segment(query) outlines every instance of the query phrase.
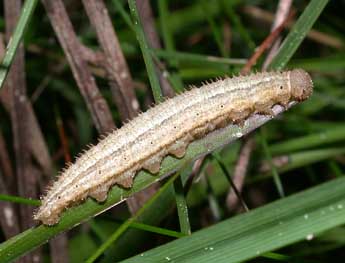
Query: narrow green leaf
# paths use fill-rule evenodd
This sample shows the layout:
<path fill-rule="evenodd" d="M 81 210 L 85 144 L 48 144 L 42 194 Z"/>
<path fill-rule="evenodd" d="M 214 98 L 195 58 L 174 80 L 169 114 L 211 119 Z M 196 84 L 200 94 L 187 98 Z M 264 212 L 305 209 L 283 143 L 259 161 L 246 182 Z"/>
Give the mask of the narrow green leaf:
<path fill-rule="evenodd" d="M 170 29 L 169 24 L 169 18 L 170 18 L 168 10 L 168 0 L 160 0 L 162 1 L 158 1 L 159 19 L 160 28 L 161 28 L 162 37 L 164 45 L 168 51 L 172 51 L 175 50 L 175 45 L 173 35 Z"/>
<path fill-rule="evenodd" d="M 310 70 L 320 72 L 326 72 L 343 71 L 345 67 L 345 54 L 343 53 L 337 53 L 336 55 L 325 57 L 306 58 L 300 59 L 295 59 L 289 62 L 288 65 L 291 68 L 302 68 L 306 70 Z"/>
<path fill-rule="evenodd" d="M 160 0 L 162 1 L 158 1 L 159 21 L 160 29 L 162 37 L 162 42 L 163 46 L 168 50 L 166 51 L 174 51 L 175 49 L 175 45 L 173 33 L 170 27 L 170 22 L 171 18 L 168 6 L 168 0 Z M 179 66 L 178 60 L 172 59 L 171 58 L 170 63 L 173 69 L 170 69 L 171 74 L 169 74 L 170 76 L 169 80 L 176 93 L 178 93 L 182 91 L 184 86 L 181 78 L 178 72 L 178 64 Z"/>
<path fill-rule="evenodd" d="M 251 51 L 255 52 L 256 45 L 252 38 L 247 29 L 243 24 L 240 18 L 233 9 L 234 5 L 233 1 L 230 1 L 222 0 L 222 7 L 223 7 L 226 14 L 230 20 L 236 30 L 240 35 L 241 37 L 246 43 Z"/>
<path fill-rule="evenodd" d="M 309 31 L 325 7 L 329 0 L 312 0 L 308 5 L 293 27 L 288 35 L 285 39 L 280 48 L 277 54 L 269 66 L 269 69 L 282 70 L 288 62 L 302 42 Z"/>
<path fill-rule="evenodd" d="M 194 54 L 186 52 L 173 51 L 160 49 L 151 49 L 151 53 L 152 51 L 158 57 L 167 59 L 168 61 L 172 60 L 176 60 L 181 62 L 185 62 L 200 63 L 200 62 L 208 64 L 234 65 L 245 65 L 247 61 L 246 59 L 227 58 L 221 57 L 212 56 L 208 55 Z"/>
<path fill-rule="evenodd" d="M 14 58 L 18 47 L 21 41 L 32 16 L 38 1 L 39 0 L 26 0 L 22 8 L 22 11 L 19 20 L 12 36 L 9 42 L 3 59 L 0 66 L 0 90 L 1 90 Z"/>
<path fill-rule="evenodd" d="M 279 168 L 277 172 L 282 173 L 298 168 L 305 166 L 331 158 L 345 153 L 345 148 L 343 147 L 341 148 L 330 148 L 314 150 L 299 152 L 291 154 L 286 155 L 289 161 L 287 164 Z M 270 173 L 264 174 L 252 177 L 246 183 L 253 183 L 270 177 L 273 175 Z"/>
<path fill-rule="evenodd" d="M 139 16 L 136 4 L 136 0 L 128 0 L 129 5 L 134 25 L 135 32 L 142 52 L 147 71 L 148 76 L 150 81 L 150 83 L 154 98 L 156 103 L 162 101 L 163 97 L 158 78 L 156 74 L 155 68 L 153 60 L 149 51 L 149 49 Z"/>
<path fill-rule="evenodd" d="M 337 142 L 345 139 L 345 125 L 334 128 L 331 128 L 322 132 L 317 133 L 308 135 L 293 139 L 284 141 L 284 142 L 274 144 L 269 147 L 272 154 L 276 155 L 280 154 L 289 153 L 317 146 L 320 146 L 325 144 Z"/>
<path fill-rule="evenodd" d="M 131 227 L 145 231 L 146 231 L 162 235 L 178 238 L 185 236 L 183 233 L 167 229 L 153 226 L 136 222 L 132 222 L 130 226 Z"/>
<path fill-rule="evenodd" d="M 236 195 L 236 196 L 240 202 L 242 207 L 245 211 L 249 211 L 249 209 L 243 198 L 241 194 L 238 190 L 235 184 L 232 179 L 230 174 L 226 166 L 222 160 L 221 156 L 218 154 L 212 154 L 213 158 L 214 156 L 216 160 L 223 173 L 226 177 L 231 186 L 232 190 Z"/>
<path fill-rule="evenodd" d="M 31 205 L 36 206 L 38 206 L 42 203 L 38 200 L 25 198 L 17 196 L 10 195 L 0 194 L 0 201 L 6 201 L 21 204 Z"/>
<path fill-rule="evenodd" d="M 211 227 L 198 231 L 187 237 L 184 237 L 153 249 L 142 254 L 124 261 L 125 262 L 165 262 L 170 259 L 173 262 L 195 262 L 199 263 L 204 262 L 242 262 L 299 241 L 304 240 L 308 241 L 315 238 L 322 232 L 345 223 L 345 176 L 283 199 L 277 201 L 256 209 L 244 214 L 231 218 Z"/>
<path fill-rule="evenodd" d="M 275 166 L 272 161 L 272 157 L 269 149 L 267 144 L 265 131 L 262 127 L 260 135 L 261 144 L 267 161 L 268 161 L 270 165 L 273 178 L 280 197 L 284 197 L 285 195 L 282 183 L 276 167 Z"/>
<path fill-rule="evenodd" d="M 189 220 L 187 203 L 185 198 L 183 184 L 182 179 L 183 178 L 179 177 L 175 180 L 174 185 L 176 205 L 179 219 L 179 220 L 181 232 L 186 235 L 190 235 L 191 233 L 191 229 Z"/>
<path fill-rule="evenodd" d="M 129 28 L 134 32 L 135 32 L 135 28 L 133 23 L 132 22 L 130 17 L 126 11 L 125 10 L 123 6 L 120 1 L 116 0 L 113 0 L 112 2 L 116 9 L 120 14 L 123 19 Z"/>
<path fill-rule="evenodd" d="M 208 0 L 202 0 L 201 3 L 201 5 L 204 11 L 205 15 L 205 16 L 211 29 L 213 36 L 214 39 L 216 43 L 221 56 L 225 57 L 229 56 L 228 55 L 224 47 L 224 42 L 222 39 L 221 33 L 219 28 L 217 25 L 213 16 L 209 15 L 208 10 L 207 11 L 208 5 L 207 7 Z M 217 5 L 219 5 L 219 3 L 214 3 Z"/>

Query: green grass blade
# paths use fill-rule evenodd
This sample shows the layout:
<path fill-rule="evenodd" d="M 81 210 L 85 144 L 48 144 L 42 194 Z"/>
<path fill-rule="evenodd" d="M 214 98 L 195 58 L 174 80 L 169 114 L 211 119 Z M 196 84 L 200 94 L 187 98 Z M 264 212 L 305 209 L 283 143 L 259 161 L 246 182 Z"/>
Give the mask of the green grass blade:
<path fill-rule="evenodd" d="M 291 30 L 287 37 L 286 37 L 279 50 L 278 53 L 270 64 L 269 67 L 270 69 L 281 70 L 284 68 L 295 52 L 321 13 L 325 7 L 329 0 L 312 0 L 308 5 Z"/>
<path fill-rule="evenodd" d="M 318 162 L 337 156 L 345 154 L 345 147 L 341 148 L 330 148 L 313 150 L 294 153 L 292 154 L 286 155 L 289 161 L 288 164 L 283 166 L 278 169 L 278 172 L 281 173 L 312 164 Z M 248 181 L 248 183 L 253 183 L 271 177 L 271 173 L 267 174 L 251 177 Z"/>
<path fill-rule="evenodd" d="M 125 10 L 123 6 L 120 1 L 116 0 L 113 0 L 112 3 L 115 7 L 116 9 L 119 13 L 129 28 L 134 32 L 135 32 L 135 28 L 130 16 L 129 15 Z"/>
<path fill-rule="evenodd" d="M 178 238 L 185 236 L 183 233 L 167 229 L 149 225 L 140 223 L 138 222 L 132 222 L 130 226 L 130 227 L 138 229 L 145 231 L 154 233 L 167 236 Z"/>
<path fill-rule="evenodd" d="M 175 45 L 173 35 L 170 29 L 169 24 L 169 19 L 170 17 L 168 7 L 168 0 L 162 0 L 158 2 L 159 18 L 159 22 L 161 30 L 162 37 L 165 48 L 169 51 L 171 51 L 175 50 Z"/>
<path fill-rule="evenodd" d="M 26 0 L 22 8 L 22 11 L 19 20 L 12 36 L 9 42 L 3 59 L 1 63 L 0 70 L 0 90 L 3 85 L 12 63 L 16 53 L 16 51 L 22 39 L 26 29 L 30 21 L 38 1 L 39 0 Z"/>
<path fill-rule="evenodd" d="M 157 57 L 166 59 L 169 61 L 174 61 L 176 60 L 180 62 L 203 63 L 210 64 L 210 65 L 214 64 L 227 65 L 245 65 L 247 61 L 246 59 L 228 58 L 219 57 L 207 55 L 195 54 L 184 52 L 166 50 L 158 49 L 151 49 L 151 53 L 152 51 Z"/>
<path fill-rule="evenodd" d="M 181 232 L 186 235 L 190 235 L 191 233 L 191 229 L 189 220 L 187 203 L 185 198 L 183 185 L 182 178 L 183 177 L 180 177 L 175 180 L 174 184 L 174 188 L 176 204 L 179 220 Z"/>
<path fill-rule="evenodd" d="M 143 56 L 152 91 L 156 103 L 162 101 L 163 97 L 158 78 L 156 74 L 155 68 L 153 60 L 149 51 L 149 49 L 144 32 L 142 27 L 135 0 L 128 0 L 131 15 L 132 15 L 134 26 L 135 31 Z"/>
<path fill-rule="evenodd" d="M 279 194 L 279 195 L 281 198 L 285 196 L 283 185 L 282 183 L 276 167 L 275 166 L 272 161 L 272 156 L 267 144 L 266 135 L 264 128 L 262 128 L 261 131 L 260 135 L 260 139 L 263 150 L 265 156 L 267 161 L 269 162 L 271 169 L 271 171 L 275 185 Z"/>
<path fill-rule="evenodd" d="M 307 151 L 292 154 L 289 158 L 289 164 L 279 169 L 280 172 L 284 172 L 311 164 L 317 162 L 337 156 L 342 155 L 345 153 L 345 148 L 343 147 L 341 148 L 330 148 Z"/>
<path fill-rule="evenodd" d="M 342 71 L 345 67 L 345 54 L 343 53 L 337 53 L 336 55 L 325 57 L 310 58 L 298 59 L 290 61 L 288 65 L 291 68 L 302 68 L 306 70 L 309 70 L 321 72 L 326 72 Z"/>
<path fill-rule="evenodd" d="M 272 251 L 296 242 L 303 240 L 310 240 L 314 238 L 322 232 L 345 223 L 345 176 L 302 192 L 269 204 L 265 206 L 227 220 L 208 228 L 199 231 L 190 236 L 179 239 L 146 252 L 140 255 L 124 261 L 125 262 L 165 262 L 170 259 L 173 262 L 241 262 L 261 255 L 266 252 Z"/>
<path fill-rule="evenodd" d="M 159 23 L 162 37 L 162 46 L 164 46 L 167 50 L 168 51 L 174 51 L 175 49 L 175 45 L 174 36 L 172 31 L 170 27 L 170 19 L 171 21 L 170 11 L 168 7 L 168 4 L 169 0 L 161 0 L 163 1 L 158 1 Z M 178 64 L 179 66 L 178 60 L 172 59 L 170 63 L 172 67 L 170 70 L 170 76 L 169 80 L 176 93 L 178 93 L 182 91 L 184 86 L 181 78 L 178 72 Z"/>
<path fill-rule="evenodd" d="M 256 45 L 252 38 L 247 29 L 242 23 L 241 19 L 233 9 L 234 5 L 233 1 L 230 1 L 222 0 L 222 6 L 224 9 L 224 11 L 236 30 L 240 35 L 244 42 L 246 42 L 246 43 L 250 50 L 254 52 L 255 51 Z"/>
<path fill-rule="evenodd" d="M 284 142 L 274 144 L 269 147 L 272 154 L 277 155 L 305 149 L 326 144 L 333 143 L 340 141 L 345 140 L 345 126 L 339 126 L 339 127 L 326 130 L 322 132 L 308 135 L 293 139 L 284 141 Z"/>
<path fill-rule="evenodd" d="M 42 203 L 38 200 L 26 198 L 21 197 L 17 196 L 10 195 L 0 194 L 0 201 L 6 201 L 14 203 L 30 205 L 37 206 L 38 206 Z"/>
<path fill-rule="evenodd" d="M 207 20 L 209 25 L 214 39 L 217 45 L 218 50 L 222 57 L 228 57 L 228 55 L 224 47 L 222 38 L 220 30 L 215 21 L 214 17 L 208 14 L 208 9 L 207 11 L 208 5 L 207 7 L 208 0 L 202 0 L 201 3 L 201 5 L 204 10 L 205 16 Z M 216 3 L 214 4 L 218 4 L 220 3 Z"/>
<path fill-rule="evenodd" d="M 239 200 L 244 211 L 249 211 L 249 209 L 243 198 L 241 194 L 238 190 L 232 179 L 230 174 L 227 168 L 220 155 L 216 153 L 211 155 L 216 159 L 218 165 L 222 171 L 222 172 L 228 181 L 232 189 L 236 195 Z"/>

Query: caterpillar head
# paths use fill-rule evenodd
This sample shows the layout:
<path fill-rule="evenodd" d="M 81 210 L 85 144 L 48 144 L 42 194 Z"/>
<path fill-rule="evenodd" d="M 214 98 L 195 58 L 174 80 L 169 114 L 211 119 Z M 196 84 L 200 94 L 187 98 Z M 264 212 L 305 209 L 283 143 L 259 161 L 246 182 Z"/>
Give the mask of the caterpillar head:
<path fill-rule="evenodd" d="M 291 71 L 290 72 L 289 76 L 291 91 L 291 95 L 294 100 L 299 101 L 303 101 L 310 97 L 313 91 L 313 83 L 311 78 L 309 74 L 305 71 L 301 69 L 295 69 Z"/>

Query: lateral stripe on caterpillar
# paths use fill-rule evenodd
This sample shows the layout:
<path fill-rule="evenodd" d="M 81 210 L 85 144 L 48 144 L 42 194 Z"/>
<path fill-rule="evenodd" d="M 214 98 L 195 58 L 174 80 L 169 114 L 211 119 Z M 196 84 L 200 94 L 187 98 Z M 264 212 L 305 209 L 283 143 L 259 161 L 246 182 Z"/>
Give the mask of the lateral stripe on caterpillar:
<path fill-rule="evenodd" d="M 311 95 L 313 87 L 312 81 L 308 73 L 300 69 L 283 72 L 267 72 L 225 79 L 206 84 L 199 88 L 193 88 L 148 110 L 106 137 L 79 157 L 76 162 L 63 171 L 61 175 L 42 200 L 42 204 L 34 218 L 47 225 L 52 225 L 57 223 L 62 212 L 65 208 L 81 201 L 90 196 L 101 202 L 105 200 L 110 187 L 115 184 L 129 189 L 132 185 L 134 176 L 140 169 L 145 169 L 154 174 L 159 171 L 162 159 L 169 154 L 179 158 L 183 157 L 188 146 L 191 142 L 229 124 L 242 123 L 254 113 L 271 114 L 271 108 L 276 104 L 287 106 L 290 101 L 301 101 L 306 99 Z"/>

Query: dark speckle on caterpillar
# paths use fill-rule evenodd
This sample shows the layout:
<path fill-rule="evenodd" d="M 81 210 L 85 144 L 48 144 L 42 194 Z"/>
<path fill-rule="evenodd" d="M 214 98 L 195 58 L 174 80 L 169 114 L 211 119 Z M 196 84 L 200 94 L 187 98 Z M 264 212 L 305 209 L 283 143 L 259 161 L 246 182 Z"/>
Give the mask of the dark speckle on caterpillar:
<path fill-rule="evenodd" d="M 52 225 L 57 223 L 61 214 L 65 208 L 80 202 L 89 196 L 100 202 L 106 200 L 109 189 L 115 184 L 129 189 L 132 185 L 134 177 L 139 170 L 144 169 L 154 174 L 159 171 L 162 159 L 169 154 L 179 158 L 183 157 L 189 144 L 193 141 L 230 124 L 241 123 L 254 114 L 271 114 L 273 105 L 279 104 L 286 107 L 292 101 L 304 101 L 312 94 L 313 86 L 312 81 L 308 73 L 300 69 L 290 71 L 280 72 L 267 72 L 231 78 L 227 78 L 206 84 L 199 88 L 194 88 L 175 97 L 167 100 L 135 118 L 120 129 L 116 130 L 87 151 L 77 159 L 75 163 L 68 167 L 54 183 L 42 200 L 42 204 L 33 218 L 47 225 Z"/>

